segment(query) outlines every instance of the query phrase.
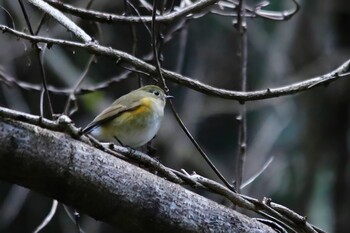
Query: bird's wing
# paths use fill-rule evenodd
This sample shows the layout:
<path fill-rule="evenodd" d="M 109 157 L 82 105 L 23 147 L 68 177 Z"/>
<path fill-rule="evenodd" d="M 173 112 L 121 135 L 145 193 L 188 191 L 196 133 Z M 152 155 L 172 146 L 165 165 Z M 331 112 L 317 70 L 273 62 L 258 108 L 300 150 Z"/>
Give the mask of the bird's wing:
<path fill-rule="evenodd" d="M 135 101 L 131 102 L 128 107 L 124 105 L 120 104 L 118 104 L 115 102 L 110 106 L 103 111 L 90 123 L 83 129 L 83 134 L 89 133 L 90 132 L 96 128 L 109 122 L 122 114 L 122 113 L 133 110 L 139 107 L 142 103 L 139 99 Z"/>

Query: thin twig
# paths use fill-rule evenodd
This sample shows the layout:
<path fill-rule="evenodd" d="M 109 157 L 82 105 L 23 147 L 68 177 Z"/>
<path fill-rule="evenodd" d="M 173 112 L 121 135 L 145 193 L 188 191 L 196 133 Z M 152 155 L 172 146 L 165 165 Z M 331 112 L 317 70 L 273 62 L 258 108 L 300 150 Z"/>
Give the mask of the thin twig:
<path fill-rule="evenodd" d="M 273 209 L 287 216 L 289 216 L 289 218 L 295 222 L 300 225 L 305 225 L 309 230 L 313 229 L 312 225 L 307 222 L 307 218 L 303 216 L 301 216 L 288 208 L 279 204 L 271 202 L 271 199 L 267 198 L 266 197 L 263 201 L 263 203 L 272 207 L 273 207 Z M 317 232 L 315 229 L 314 232 Z"/>
<path fill-rule="evenodd" d="M 10 21 L 12 25 L 13 29 L 16 29 L 15 23 L 13 18 L 9 11 L 5 8 L 2 6 L 0 6 L 0 8 L 7 14 L 10 19 Z"/>
<path fill-rule="evenodd" d="M 33 232 L 33 233 L 37 233 L 39 232 L 47 226 L 50 222 L 55 214 L 57 210 L 58 202 L 57 200 L 52 200 L 52 204 L 51 208 L 49 212 L 45 218 L 40 224 Z"/>
<path fill-rule="evenodd" d="M 170 99 L 169 101 L 172 112 L 181 128 L 185 133 L 195 147 L 206 162 L 215 173 L 225 185 L 227 187 L 231 190 L 235 192 L 235 187 L 227 181 L 224 177 L 216 167 L 211 161 L 209 157 L 200 146 L 191 134 L 187 128 L 182 121 L 175 108 L 174 105 Z"/>
<path fill-rule="evenodd" d="M 136 27 L 134 24 L 130 24 L 129 27 L 130 33 L 132 37 L 133 44 L 132 45 L 132 55 L 136 57 L 137 55 L 137 47 L 138 41 L 136 31 Z M 129 15 L 132 15 L 131 6 L 132 5 L 129 0 L 124 0 L 124 9 L 126 13 L 127 17 Z M 139 87 L 142 87 L 143 85 L 143 80 L 139 73 L 137 73 L 137 75 L 139 83 Z"/>
<path fill-rule="evenodd" d="M 50 96 L 49 91 L 48 93 L 47 82 L 45 72 L 42 62 L 41 58 L 40 53 L 41 52 L 37 43 L 34 43 L 35 51 L 39 64 L 43 88 L 44 95 L 41 95 L 41 98 L 45 95 L 47 99 L 50 117 L 52 119 L 54 113 Z M 27 25 L 30 33 L 31 35 L 35 35 L 34 34 L 28 15 L 24 6 L 22 0 L 18 0 Z M 40 102 L 40 106 L 42 117 L 44 116 L 43 107 L 43 103 L 44 105 L 43 99 L 41 99 Z"/>
<path fill-rule="evenodd" d="M 44 103 L 45 89 L 43 88 L 41 88 L 40 93 L 40 98 L 39 102 L 40 114 L 41 117 L 44 117 Z M 51 118 L 52 120 L 52 117 Z"/>
<path fill-rule="evenodd" d="M 135 11 L 136 15 L 140 18 L 142 17 L 140 13 L 136 7 L 128 0 L 128 3 L 131 8 Z M 141 19 L 141 21 L 144 26 L 146 30 L 149 34 L 151 37 L 151 31 L 148 25 Z"/>
<path fill-rule="evenodd" d="M 195 140 L 182 121 L 177 112 L 171 100 L 169 100 L 169 103 L 173 113 L 178 123 L 187 136 L 194 145 L 201 155 L 216 174 L 223 182 L 229 189 L 234 191 L 235 189 L 224 177 L 210 160 L 209 158 L 199 145 Z M 159 59 L 159 52 L 157 51 L 156 20 L 156 16 L 158 0 L 154 0 L 153 4 L 152 19 L 153 19 L 152 24 L 152 39 L 153 53 L 155 60 L 157 72 L 159 76 L 164 89 L 167 94 L 169 93 L 169 90 L 167 86 L 164 78 L 162 72 Z"/>
<path fill-rule="evenodd" d="M 88 61 L 83 72 L 71 91 L 71 92 L 68 98 L 65 106 L 64 113 L 65 115 L 69 115 L 73 114 L 76 110 L 77 109 L 72 109 L 72 111 L 69 111 L 71 101 L 75 103 L 76 102 L 76 98 L 75 95 L 76 91 L 80 86 L 83 81 L 87 75 L 90 69 L 91 65 L 95 58 L 95 55 L 92 55 Z"/>
<path fill-rule="evenodd" d="M 41 28 L 43 25 L 45 21 L 47 14 L 45 13 L 43 13 L 37 26 L 35 31 L 35 35 L 39 35 L 38 34 L 41 29 Z"/>
<path fill-rule="evenodd" d="M 243 189 L 250 184 L 256 180 L 268 167 L 272 162 L 274 158 L 273 155 L 263 166 L 259 171 L 246 181 L 242 183 L 240 188 Z"/>
<path fill-rule="evenodd" d="M 157 31 L 156 16 L 158 1 L 159 0 L 154 0 L 153 2 L 152 21 L 151 27 L 152 37 L 152 47 L 153 55 L 155 60 L 156 66 L 156 70 L 160 80 L 159 81 L 161 82 L 164 89 L 167 94 L 169 91 L 165 82 L 161 68 L 159 57 L 159 51 L 157 51 Z"/>
<path fill-rule="evenodd" d="M 122 73 L 121 74 L 114 77 L 112 77 L 103 82 L 98 83 L 93 86 L 89 87 L 80 87 L 75 91 L 75 95 L 84 95 L 93 92 L 99 91 L 107 88 L 111 86 L 111 84 L 114 84 L 124 80 L 128 78 L 130 74 L 134 72 L 134 70 L 127 69 L 127 70 Z M 4 83 L 6 85 L 10 87 L 16 86 L 24 90 L 31 91 L 39 91 L 39 93 L 42 89 L 41 85 L 34 84 L 19 80 L 17 80 L 14 78 L 5 74 L 4 72 L 0 71 L 0 81 Z M 69 96 L 73 89 L 69 88 L 59 88 L 48 85 L 48 91 L 56 95 Z"/>
<path fill-rule="evenodd" d="M 247 74 L 247 41 L 246 30 L 245 9 L 245 0 L 240 0 L 237 9 L 237 22 L 235 25 L 237 29 L 238 35 L 238 49 L 237 54 L 239 70 L 239 77 L 241 84 L 241 91 L 246 92 Z M 240 194 L 240 188 L 242 184 L 243 175 L 244 167 L 244 163 L 246 158 L 247 144 L 247 127 L 246 106 L 244 102 L 241 102 L 239 113 L 237 117 L 238 125 L 238 152 L 236 156 L 236 167 L 235 176 L 236 180 L 237 190 Z"/>
<path fill-rule="evenodd" d="M 75 94 L 77 90 L 80 86 L 87 75 L 91 67 L 91 65 L 95 58 L 95 55 L 92 55 L 88 61 L 84 70 L 78 81 L 77 81 L 70 94 L 67 100 L 65 107 L 64 114 L 70 116 L 75 112 L 78 110 L 77 101 L 76 103 L 76 98 Z M 87 4 L 86 8 L 89 9 L 91 6 L 94 0 L 90 0 Z M 70 112 L 69 110 L 71 101 L 73 102 L 74 106 L 74 107 Z"/>

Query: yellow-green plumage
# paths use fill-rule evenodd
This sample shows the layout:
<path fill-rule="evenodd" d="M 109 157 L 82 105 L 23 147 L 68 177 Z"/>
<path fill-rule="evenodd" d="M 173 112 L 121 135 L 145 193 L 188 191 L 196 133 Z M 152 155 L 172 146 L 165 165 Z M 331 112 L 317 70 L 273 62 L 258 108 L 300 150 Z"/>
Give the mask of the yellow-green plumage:
<path fill-rule="evenodd" d="M 158 130 L 164 114 L 164 109 L 167 97 L 162 89 L 153 85 L 148 85 L 133 91 L 121 97 L 115 101 L 106 109 L 99 114 L 83 131 L 83 133 L 91 133 L 99 139 L 107 141 L 113 141 L 117 139 L 124 145 L 134 147 L 138 147 L 144 145 L 154 137 Z"/>

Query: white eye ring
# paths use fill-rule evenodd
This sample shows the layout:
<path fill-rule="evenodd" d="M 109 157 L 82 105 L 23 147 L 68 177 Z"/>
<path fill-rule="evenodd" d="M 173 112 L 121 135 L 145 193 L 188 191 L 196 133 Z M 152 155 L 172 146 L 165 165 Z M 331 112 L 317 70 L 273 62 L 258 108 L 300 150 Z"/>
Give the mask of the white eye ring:
<path fill-rule="evenodd" d="M 153 94 L 157 96 L 161 95 L 160 94 L 160 92 L 158 91 L 154 91 Z"/>

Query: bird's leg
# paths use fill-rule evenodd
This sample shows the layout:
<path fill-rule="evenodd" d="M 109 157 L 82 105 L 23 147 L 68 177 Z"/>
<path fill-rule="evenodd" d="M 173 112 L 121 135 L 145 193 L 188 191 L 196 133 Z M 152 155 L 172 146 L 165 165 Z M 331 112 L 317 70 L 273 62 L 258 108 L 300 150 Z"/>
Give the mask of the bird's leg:
<path fill-rule="evenodd" d="M 115 136 L 113 136 L 116 141 L 122 146 L 125 147 L 125 145 Z"/>
<path fill-rule="evenodd" d="M 146 153 L 151 157 L 155 157 L 157 150 L 152 144 L 153 138 L 151 141 L 146 144 L 146 148 L 144 149 L 146 149 Z"/>

